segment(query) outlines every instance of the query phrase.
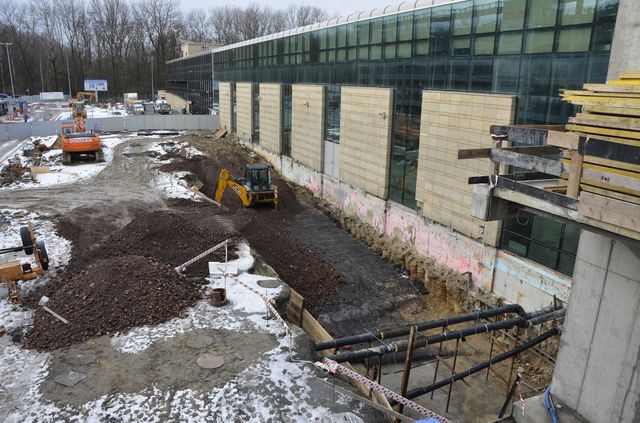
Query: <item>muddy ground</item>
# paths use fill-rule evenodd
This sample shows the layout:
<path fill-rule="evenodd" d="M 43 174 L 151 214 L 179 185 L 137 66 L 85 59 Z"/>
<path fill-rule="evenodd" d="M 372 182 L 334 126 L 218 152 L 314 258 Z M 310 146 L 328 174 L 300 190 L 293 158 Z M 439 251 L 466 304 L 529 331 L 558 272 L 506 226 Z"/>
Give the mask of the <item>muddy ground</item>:
<path fill-rule="evenodd" d="M 425 290 L 420 279 L 412 280 L 401 267 L 389 264 L 367 246 L 357 241 L 345 250 L 335 249 L 328 241 L 336 230 L 343 236 L 350 236 L 321 214 L 309 194 L 276 177 L 281 202 L 278 212 L 269 207 L 246 209 L 230 189 L 224 194 L 221 209 L 207 202 L 196 202 L 184 199 L 167 199 L 152 187 L 157 167 L 166 172 L 189 171 L 202 183 L 201 192 L 212 198 L 220 168 L 228 168 L 234 176 L 242 177 L 244 164 L 261 160 L 245 148 L 232 142 L 207 139 L 198 135 L 177 137 L 175 141 L 186 142 L 200 150 L 203 154 L 190 157 L 175 152 L 162 156 L 145 152 L 152 140 L 139 140 L 117 148 L 111 165 L 95 177 L 73 186 L 10 192 L 5 199 L 17 208 L 39 208 L 56 215 L 59 233 L 73 242 L 73 258 L 67 269 L 83 269 L 102 256 L 118 259 L 135 253 L 174 266 L 228 237 L 235 239 L 244 238 L 284 281 L 305 298 L 307 308 L 335 335 L 341 336 L 406 322 L 424 321 L 461 312 L 461 299 L 453 287 L 450 292 L 427 285 Z M 483 391 L 500 393 L 493 395 L 483 408 L 492 410 L 500 406 L 504 382 L 494 379 L 489 386 L 480 384 L 455 407 L 455 414 L 469 421 L 483 421 L 484 415 L 464 403 Z M 488 358 L 490 337 L 462 343 L 459 369 Z M 205 264 L 199 264 L 188 276 L 194 277 L 206 275 Z M 453 345 L 446 345 L 442 356 L 453 356 Z M 496 368 L 505 380 L 509 365 Z M 159 164 L 157 159 L 172 159 L 171 163 Z M 434 357 L 437 351 L 431 348 L 427 357 Z M 424 374 L 424 383 L 432 378 L 431 374 Z M 502 339 L 503 347 L 510 344 L 510 339 Z M 441 377 L 448 374 L 440 367 Z M 522 362 L 523 372 L 528 363 Z"/>

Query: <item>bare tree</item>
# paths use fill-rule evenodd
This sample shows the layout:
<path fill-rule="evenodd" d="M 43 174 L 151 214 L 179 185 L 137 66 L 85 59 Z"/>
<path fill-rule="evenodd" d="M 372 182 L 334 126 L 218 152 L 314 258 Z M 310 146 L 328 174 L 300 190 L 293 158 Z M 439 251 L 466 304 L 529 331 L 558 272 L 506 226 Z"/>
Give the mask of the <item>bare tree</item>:
<path fill-rule="evenodd" d="M 328 20 L 332 17 L 327 11 L 319 7 L 306 5 L 298 6 L 293 5 L 288 8 L 286 13 L 287 19 L 287 28 L 293 28 L 310 25 L 316 23 Z"/>
<path fill-rule="evenodd" d="M 213 37 L 210 21 L 205 10 L 203 9 L 192 9 L 184 16 L 182 25 L 183 31 L 182 37 L 192 41 L 206 43 L 211 41 Z"/>

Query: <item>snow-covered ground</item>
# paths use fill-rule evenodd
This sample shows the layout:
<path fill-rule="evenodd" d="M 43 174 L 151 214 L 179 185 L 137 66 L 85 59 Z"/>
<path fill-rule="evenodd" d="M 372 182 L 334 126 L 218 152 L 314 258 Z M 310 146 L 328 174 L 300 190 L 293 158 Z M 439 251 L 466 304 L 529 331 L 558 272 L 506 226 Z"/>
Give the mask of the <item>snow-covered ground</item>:
<path fill-rule="evenodd" d="M 101 118 L 116 117 L 127 116 L 129 115 L 125 107 L 121 105 L 110 106 L 109 108 L 103 108 L 86 105 L 87 114 L 87 118 Z M 68 110 L 63 111 L 56 116 L 54 120 L 65 120 L 72 119 L 71 111 L 69 107 Z"/>
<path fill-rule="evenodd" d="M 97 163 L 86 163 L 69 166 L 62 165 L 62 149 L 55 149 L 48 151 L 43 154 L 45 165 L 49 165 L 49 172 L 35 175 L 33 181 L 26 182 L 20 181 L 0 188 L 0 190 L 13 190 L 66 184 L 95 176 L 105 168 L 113 159 L 113 151 L 116 146 L 127 139 L 118 135 L 101 135 L 105 161 Z M 9 160 L 14 157 L 19 157 L 24 166 L 30 166 L 29 158 L 25 157 L 21 151 L 6 159 Z M 51 139 L 52 137 L 45 137 L 44 138 Z M 0 164 L 5 165 L 6 161 Z M 54 141 L 57 136 L 53 136 Z"/>
<path fill-rule="evenodd" d="M 297 327 L 288 335 L 283 336 L 285 326 L 276 319 L 265 320 L 266 306 L 263 299 L 237 282 L 239 280 L 272 298 L 279 294 L 282 288 L 262 288 L 256 282 L 266 277 L 248 273 L 254 262 L 248 245 L 242 243 L 238 250 L 238 259 L 231 262 L 237 264 L 241 274 L 235 277 L 208 277 L 205 292 L 210 292 L 213 288 L 226 286 L 229 305 L 216 308 L 203 299 L 181 317 L 156 326 L 136 328 L 126 333 L 113 336 L 111 342 L 114 348 L 125 354 L 140 354 L 152 346 L 154 342 L 204 328 L 251 333 L 261 332 L 276 337 L 278 344 L 223 385 L 206 390 L 182 389 L 169 390 L 155 385 L 134 393 L 111 393 L 78 406 L 60 405 L 45 399 L 38 388 L 48 376 L 51 354 L 28 350 L 13 344 L 0 347 L 0 380 L 4 389 L 2 393 L 5 408 L 0 407 L 0 419 L 5 422 L 73 421 L 143 421 L 154 422 L 167 421 L 264 422 L 268 421 L 317 422 L 364 422 L 353 413 L 333 410 L 317 403 L 312 387 L 319 374 L 311 362 L 295 359 L 297 338 L 304 335 Z M 334 403 L 344 405 L 349 400 L 337 391 Z M 7 315 L 0 312 L 0 324 L 9 324 Z M 22 320 L 28 320 L 29 316 L 22 316 Z M 92 383 L 87 379 L 81 383 Z"/>

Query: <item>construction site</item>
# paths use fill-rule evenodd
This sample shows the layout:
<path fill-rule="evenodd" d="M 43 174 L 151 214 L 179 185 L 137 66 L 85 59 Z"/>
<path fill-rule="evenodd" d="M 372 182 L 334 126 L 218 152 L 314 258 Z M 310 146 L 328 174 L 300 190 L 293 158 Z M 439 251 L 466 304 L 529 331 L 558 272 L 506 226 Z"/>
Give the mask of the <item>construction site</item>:
<path fill-rule="evenodd" d="M 0 121 L 0 418 L 4 422 L 93 421 L 332 422 L 635 422 L 640 420 L 640 370 L 640 59 L 633 40 L 640 40 L 638 17 L 630 0 L 431 0 L 376 9 L 226 45 L 181 44 L 181 57 L 167 61 L 165 86 L 147 101 L 126 92 L 117 103 L 98 102 L 109 90 L 98 79 L 54 101 L 12 95 L 13 115 Z"/>

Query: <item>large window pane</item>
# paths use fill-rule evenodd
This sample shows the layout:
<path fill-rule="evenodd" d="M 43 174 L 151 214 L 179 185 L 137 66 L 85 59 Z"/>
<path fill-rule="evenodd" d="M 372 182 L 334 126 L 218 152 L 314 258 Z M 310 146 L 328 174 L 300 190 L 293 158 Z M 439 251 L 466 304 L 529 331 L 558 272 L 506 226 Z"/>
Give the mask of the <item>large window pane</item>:
<path fill-rule="evenodd" d="M 563 0 L 561 7 L 561 25 L 570 25 L 591 23 L 593 19 L 596 4 L 596 0 Z"/>
<path fill-rule="evenodd" d="M 558 259 L 558 251 L 547 247 L 541 244 L 534 242 L 530 242 L 529 247 L 528 257 L 537 262 L 546 266 L 550 268 L 556 268 L 557 263 Z"/>
<path fill-rule="evenodd" d="M 453 90 L 468 90 L 469 84 L 469 64 L 467 60 L 460 61 L 456 60 L 450 62 L 449 88 Z"/>
<path fill-rule="evenodd" d="M 358 36 L 359 42 L 358 40 L 359 45 L 368 45 L 369 41 L 369 28 L 370 26 L 368 22 L 361 22 L 359 23 L 358 24 Z"/>
<path fill-rule="evenodd" d="M 340 127 L 341 93 L 341 87 L 337 85 L 327 85 L 325 89 L 325 140 L 337 143 L 340 143 Z"/>
<path fill-rule="evenodd" d="M 490 92 L 492 88 L 493 66 L 493 60 L 490 58 L 479 58 L 474 60 L 472 65 L 471 80 L 471 91 L 482 92 Z"/>
<path fill-rule="evenodd" d="M 587 27 L 585 28 L 579 28 L 565 29 L 560 31 L 557 49 L 558 52 L 569 52 L 588 51 L 591 33 L 591 27 Z"/>
<path fill-rule="evenodd" d="M 526 48 L 526 53 L 545 53 L 552 52 L 553 48 L 554 33 L 553 29 L 548 31 L 531 31 L 527 33 Z"/>
<path fill-rule="evenodd" d="M 337 27 L 337 47 L 345 47 L 346 45 L 346 39 L 347 35 L 346 26 L 342 25 L 344 26 Z"/>
<path fill-rule="evenodd" d="M 475 29 L 475 33 L 485 33 L 494 32 L 496 28 L 498 3 L 499 4 L 498 0 L 476 0 L 474 8 L 475 10 L 475 20 L 474 25 Z"/>
<path fill-rule="evenodd" d="M 457 55 L 470 55 L 470 37 L 462 37 L 460 38 L 454 38 L 452 45 L 452 55 L 456 56 Z"/>
<path fill-rule="evenodd" d="M 527 27 L 530 28 L 541 28 L 555 26 L 558 7 L 558 0 L 529 0 L 528 18 Z"/>
<path fill-rule="evenodd" d="M 349 46 L 357 46 L 357 33 L 356 24 L 350 24 L 346 26 L 348 47 Z"/>
<path fill-rule="evenodd" d="M 415 39 L 424 39 L 430 37 L 430 29 L 431 9 L 427 9 L 427 10 L 416 12 L 414 17 L 415 35 Z"/>
<path fill-rule="evenodd" d="M 416 41 L 415 44 L 415 55 L 418 56 L 423 56 L 428 55 L 429 51 L 429 40 L 423 40 L 421 41 Z"/>
<path fill-rule="evenodd" d="M 377 19 L 372 21 L 371 22 L 371 44 L 382 43 L 383 25 L 382 19 Z"/>
<path fill-rule="evenodd" d="M 483 36 L 475 38 L 474 47 L 474 55 L 492 55 L 494 51 L 494 43 L 495 37 L 491 35 L 492 36 Z"/>
<path fill-rule="evenodd" d="M 398 44 L 397 57 L 400 58 L 410 58 L 411 56 L 411 49 L 412 45 L 411 42 L 403 42 L 405 43 L 400 43 Z"/>
<path fill-rule="evenodd" d="M 471 33 L 471 28 L 473 9 L 473 4 L 472 0 L 467 2 L 457 3 L 452 6 L 453 20 L 453 35 L 467 35 Z"/>
<path fill-rule="evenodd" d="M 519 30 L 523 29 L 524 20 L 526 5 L 526 0 L 504 0 L 502 18 L 500 26 L 500 31 L 515 30 Z"/>
<path fill-rule="evenodd" d="M 399 15 L 398 20 L 398 41 L 408 41 L 412 39 L 413 35 L 413 16 L 410 12 L 405 14 Z"/>
<path fill-rule="evenodd" d="M 499 39 L 498 54 L 520 54 L 522 47 L 522 33 L 517 32 L 513 33 L 501 34 Z"/>
<path fill-rule="evenodd" d="M 596 17 L 594 23 L 594 29 L 592 51 L 609 51 L 611 47 L 618 6 L 618 0 L 601 0 L 598 4 L 596 11 Z"/>
<path fill-rule="evenodd" d="M 395 42 L 397 39 L 397 16 L 392 16 L 384 18 L 384 43 Z"/>
<path fill-rule="evenodd" d="M 449 36 L 450 30 L 451 8 L 450 6 L 440 6 L 432 9 L 431 28 L 431 37 L 438 37 Z"/>
<path fill-rule="evenodd" d="M 494 77 L 495 85 L 493 88 L 495 92 L 502 93 L 516 93 L 518 89 L 518 85 L 520 65 L 520 56 L 507 56 L 505 57 L 500 57 L 495 59 L 494 72 Z"/>
<path fill-rule="evenodd" d="M 562 234 L 562 230 L 563 224 L 550 219 L 538 219 L 534 218 L 532 223 L 531 234 L 531 238 L 536 240 L 548 246 L 559 248 Z"/>

